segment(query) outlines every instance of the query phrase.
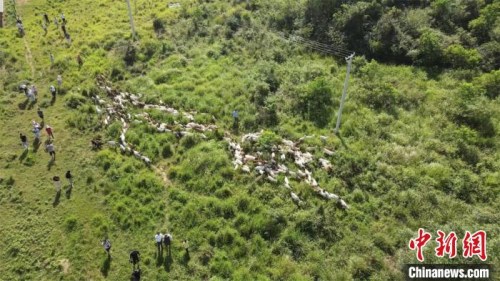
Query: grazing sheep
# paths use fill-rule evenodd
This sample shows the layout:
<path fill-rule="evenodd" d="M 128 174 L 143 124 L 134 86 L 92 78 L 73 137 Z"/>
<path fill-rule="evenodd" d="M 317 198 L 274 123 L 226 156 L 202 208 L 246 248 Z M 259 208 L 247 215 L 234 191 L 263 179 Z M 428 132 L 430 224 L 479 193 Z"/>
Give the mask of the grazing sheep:
<path fill-rule="evenodd" d="M 142 156 L 141 158 L 145 163 L 146 164 L 149 166 L 151 164 L 151 160 L 147 157 L 146 156 Z"/>
<path fill-rule="evenodd" d="M 302 202 L 300 199 L 295 193 L 291 192 L 290 193 L 290 194 L 292 198 L 293 201 L 297 204 L 301 204 Z"/>
<path fill-rule="evenodd" d="M 345 210 L 349 208 L 349 207 L 343 199 L 340 199 L 339 203 L 340 203 L 341 208 Z"/>
<path fill-rule="evenodd" d="M 288 178 L 285 176 L 285 180 L 284 178 L 285 183 L 285 187 L 289 189 L 291 189 L 291 187 L 290 187 Z"/>
<path fill-rule="evenodd" d="M 326 155 L 331 156 L 335 155 L 334 154 L 334 152 L 330 150 L 329 150 L 326 148 L 324 148 L 323 151 Z"/>
<path fill-rule="evenodd" d="M 273 177 L 270 175 L 267 177 L 268 180 L 274 183 L 277 183 L 277 179 Z"/>
<path fill-rule="evenodd" d="M 247 165 L 243 165 L 241 169 L 243 171 L 247 173 L 250 173 L 250 169 Z"/>

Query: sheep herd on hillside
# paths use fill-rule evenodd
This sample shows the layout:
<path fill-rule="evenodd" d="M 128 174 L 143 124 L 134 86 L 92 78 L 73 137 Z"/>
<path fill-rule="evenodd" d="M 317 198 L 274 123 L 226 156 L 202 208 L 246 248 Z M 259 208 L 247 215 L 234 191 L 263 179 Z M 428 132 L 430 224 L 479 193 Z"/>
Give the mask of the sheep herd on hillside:
<path fill-rule="evenodd" d="M 255 150 L 254 154 L 244 152 L 242 144 L 248 143 L 252 144 L 257 143 L 263 132 L 251 133 L 243 135 L 240 142 L 234 139 L 229 132 L 225 132 L 224 140 L 228 143 L 229 150 L 233 158 L 232 162 L 235 170 L 240 170 L 246 173 L 253 173 L 260 179 L 265 179 L 273 183 L 279 183 L 278 177 L 281 173 L 284 177 L 283 187 L 288 190 L 291 198 L 298 206 L 304 203 L 293 190 L 290 184 L 290 179 L 304 182 L 310 186 L 314 192 L 324 199 L 336 201 L 343 210 L 349 208 L 345 201 L 337 195 L 329 192 L 320 187 L 312 172 L 316 166 L 329 172 L 334 168 L 326 157 L 334 155 L 332 150 L 326 148 L 322 150 L 326 158 L 316 158 L 313 154 L 300 148 L 300 144 L 306 139 L 315 136 L 305 136 L 296 141 L 282 139 L 280 144 L 272 146 L 270 154 Z M 93 93 L 91 97 L 94 102 L 96 111 L 99 115 L 104 126 L 108 126 L 114 120 L 121 122 L 122 128 L 118 142 L 114 141 L 108 141 L 108 146 L 117 147 L 124 153 L 128 153 L 143 161 L 146 165 L 151 165 L 151 160 L 140 152 L 127 142 L 126 135 L 131 123 L 146 123 L 160 133 L 173 133 L 178 139 L 196 133 L 203 139 L 207 139 L 205 132 L 217 130 L 217 126 L 213 124 L 200 124 L 195 122 L 194 116 L 197 112 L 184 112 L 163 104 L 147 104 L 141 101 L 142 96 L 118 91 L 109 86 L 106 80 L 102 77 L 98 77 L 97 84 L 106 93 L 108 100 Z M 156 121 L 145 110 L 155 109 L 176 116 L 182 115 L 187 122 L 183 123 L 175 121 L 173 125 Z M 129 112 L 130 107 L 144 111 L 134 115 Z M 320 136 L 321 141 L 326 142 L 327 137 Z M 294 163 L 293 168 L 289 168 L 290 163 Z"/>

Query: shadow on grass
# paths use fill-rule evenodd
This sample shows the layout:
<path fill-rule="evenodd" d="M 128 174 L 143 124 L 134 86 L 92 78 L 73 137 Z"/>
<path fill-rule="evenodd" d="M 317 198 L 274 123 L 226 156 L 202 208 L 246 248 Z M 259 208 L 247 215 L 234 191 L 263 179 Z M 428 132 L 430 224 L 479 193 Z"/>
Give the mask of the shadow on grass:
<path fill-rule="evenodd" d="M 165 271 L 170 272 L 171 270 L 172 265 L 173 263 L 173 259 L 171 255 L 172 254 L 168 254 L 165 259 L 165 262 L 164 267 Z"/>
<path fill-rule="evenodd" d="M 158 252 L 157 250 L 156 257 L 156 266 L 159 267 L 163 264 L 164 260 L 163 255 L 163 251 Z"/>
<path fill-rule="evenodd" d="M 239 123 L 238 119 L 235 119 L 233 122 L 232 129 L 233 133 L 237 135 L 238 133 L 239 135 Z"/>
<path fill-rule="evenodd" d="M 346 143 L 344 139 L 341 135 L 340 131 L 339 133 L 336 134 L 336 135 L 340 140 L 342 144 L 344 147 L 345 148 L 348 150 L 349 150 L 349 148 Z"/>
<path fill-rule="evenodd" d="M 28 110 L 29 108 L 29 110 L 33 108 L 36 103 L 36 99 L 35 101 L 30 102 L 27 107 Z"/>
<path fill-rule="evenodd" d="M 56 207 L 60 202 L 61 193 L 62 192 L 58 191 L 55 196 L 53 202 L 53 207 Z"/>
<path fill-rule="evenodd" d="M 106 277 L 108 276 L 111 265 L 111 256 L 108 254 L 106 258 L 103 262 L 100 270 L 103 276 Z"/>
<path fill-rule="evenodd" d="M 38 150 L 41 144 L 40 140 L 35 138 L 32 144 L 33 146 L 33 151 L 35 154 Z"/>
<path fill-rule="evenodd" d="M 18 108 L 22 110 L 25 110 L 27 107 L 29 100 L 30 99 L 27 99 L 23 102 L 18 104 Z"/>
<path fill-rule="evenodd" d="M 52 159 L 48 162 L 47 167 L 48 171 L 50 171 L 52 167 L 55 163 L 55 160 L 51 158 Z"/>
<path fill-rule="evenodd" d="M 187 251 L 186 251 L 183 256 L 182 263 L 185 266 L 187 266 L 190 260 L 190 253 Z"/>
<path fill-rule="evenodd" d="M 73 186 L 71 184 L 67 190 L 66 188 L 66 192 L 65 192 L 67 200 L 68 199 L 72 198 L 71 197 L 72 190 Z"/>
<path fill-rule="evenodd" d="M 19 161 L 21 162 L 27 157 L 28 153 L 28 149 L 25 149 L 21 155 L 19 157 Z"/>
<path fill-rule="evenodd" d="M 56 97 L 54 95 L 51 99 L 50 104 L 53 105 L 54 105 L 56 101 Z"/>

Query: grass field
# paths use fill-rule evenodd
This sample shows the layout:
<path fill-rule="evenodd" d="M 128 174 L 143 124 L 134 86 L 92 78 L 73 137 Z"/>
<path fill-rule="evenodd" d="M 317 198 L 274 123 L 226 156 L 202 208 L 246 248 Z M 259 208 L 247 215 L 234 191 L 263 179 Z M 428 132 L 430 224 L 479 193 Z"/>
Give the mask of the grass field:
<path fill-rule="evenodd" d="M 499 98 L 493 95 L 485 79 L 499 76 L 499 70 L 484 74 L 449 69 L 436 74 L 417 67 L 380 64 L 358 56 L 354 61 L 340 138 L 332 133 L 345 73 L 345 62 L 280 39 L 267 25 L 277 3 L 259 0 L 259 9 L 240 1 L 179 1 L 180 7 L 169 8 L 164 1 L 132 0 L 138 41 L 132 41 L 125 2 L 108 0 L 82 1 L 29 0 L 17 1 L 16 10 L 27 30 L 24 38 L 17 37 L 12 2 L 5 3 L 8 14 L 6 28 L 0 29 L 0 238 L 0 280 L 128 280 L 131 269 L 127 256 L 132 249 L 140 250 L 144 280 L 402 280 L 401 265 L 417 261 L 408 244 L 421 226 L 429 231 L 455 231 L 461 239 L 465 231 L 485 230 L 488 234 L 488 263 L 500 266 L 500 215 Z M 315 157 L 325 157 L 321 149 L 325 146 L 336 152 L 329 159 L 334 167 L 331 173 L 313 167 L 320 186 L 344 198 L 351 208 L 345 211 L 317 196 L 305 182 L 292 181 L 293 189 L 305 203 L 297 207 L 283 187 L 283 176 L 273 183 L 234 169 L 227 142 L 222 139 L 226 131 L 239 140 L 243 134 L 265 130 L 269 139 L 244 147 L 248 151 L 260 149 L 268 156 L 270 146 L 284 138 L 296 140 L 305 135 L 316 136 L 300 145 L 303 150 L 310 148 Z M 118 89 L 142 95 L 146 103 L 164 103 L 183 111 L 197 111 L 195 121 L 204 124 L 215 123 L 219 128 L 202 139 L 199 135 L 177 139 L 171 134 L 162 134 L 145 124 L 132 123 L 126 139 L 153 161 L 152 167 L 114 148 L 92 151 L 89 140 L 100 134 L 104 139 L 118 141 L 122 123 L 116 121 L 103 127 L 89 93 L 107 96 L 96 84 L 96 75 L 103 75 Z M 19 132 L 25 133 L 32 144 L 31 120 L 39 120 L 35 110 L 40 106 L 45 112 L 45 122 L 54 128 L 57 159 L 52 165 L 43 145 L 24 154 L 19 139 Z M 73 43 L 68 44 L 52 21 L 45 36 L 40 24 L 44 11 L 52 18 L 64 12 Z M 174 241 L 171 258 L 157 258 L 154 237 L 155 231 L 171 231 Z M 72 193 L 56 199 L 51 177 L 62 176 L 70 169 L 76 179 Z M 24 82 L 36 84 L 40 97 L 31 107 L 17 87 Z M 457 263 L 478 262 L 478 258 L 447 260 L 433 256 L 434 246 L 425 248 L 428 263 Z M 182 117 L 174 117 L 149 109 L 150 116 L 176 126 L 187 121 Z M 60 73 L 64 82 L 55 102 L 51 105 L 49 87 Z M 108 260 L 100 242 L 106 234 L 112 242 L 112 260 Z M 239 133 L 232 130 L 232 110 L 240 111 Z M 181 240 L 189 239 L 191 254 L 189 259 L 183 254 Z M 328 93 L 324 104 L 316 101 L 319 93 Z M 75 58 L 80 54 L 84 62 L 80 68 Z M 329 137 L 324 144 L 317 138 L 321 135 Z M 56 58 L 53 66 L 49 60 L 50 52 Z M 143 109 L 133 108 L 131 114 L 141 113 Z"/>

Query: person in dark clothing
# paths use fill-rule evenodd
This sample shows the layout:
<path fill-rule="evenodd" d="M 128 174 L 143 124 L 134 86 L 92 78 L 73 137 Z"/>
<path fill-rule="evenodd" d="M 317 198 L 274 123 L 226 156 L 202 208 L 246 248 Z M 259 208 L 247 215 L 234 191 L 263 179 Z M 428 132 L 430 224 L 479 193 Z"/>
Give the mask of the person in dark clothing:
<path fill-rule="evenodd" d="M 170 246 L 171 246 L 172 240 L 172 236 L 171 234 L 167 232 L 163 237 L 164 248 L 167 249 L 167 253 L 170 257 L 171 253 Z"/>
<path fill-rule="evenodd" d="M 25 150 L 28 149 L 28 144 L 26 135 L 25 135 L 21 133 L 20 134 L 20 139 Z"/>
<path fill-rule="evenodd" d="M 56 89 L 52 84 L 49 89 L 51 93 L 52 97 L 52 99 L 54 99 L 55 101 L 56 95 Z"/>
<path fill-rule="evenodd" d="M 44 15 L 43 16 L 46 23 L 47 24 L 49 24 L 50 23 L 49 18 L 47 14 L 48 13 L 44 13 Z"/>
<path fill-rule="evenodd" d="M 104 239 L 101 243 L 103 246 L 108 255 L 109 258 L 110 254 L 111 244 L 109 240 L 110 239 L 105 238 L 107 239 Z"/>
<path fill-rule="evenodd" d="M 42 120 L 43 123 L 44 120 L 44 114 L 42 110 L 38 107 L 37 113 L 38 115 Z"/>
<path fill-rule="evenodd" d="M 129 260 L 133 265 L 133 269 L 135 269 L 135 266 L 138 265 L 140 259 L 140 255 L 139 251 L 135 250 L 134 250 L 130 253 L 130 257 Z"/>
<path fill-rule="evenodd" d="M 66 179 L 68 179 L 70 186 L 73 187 L 73 177 L 70 171 L 68 170 L 65 175 Z"/>

